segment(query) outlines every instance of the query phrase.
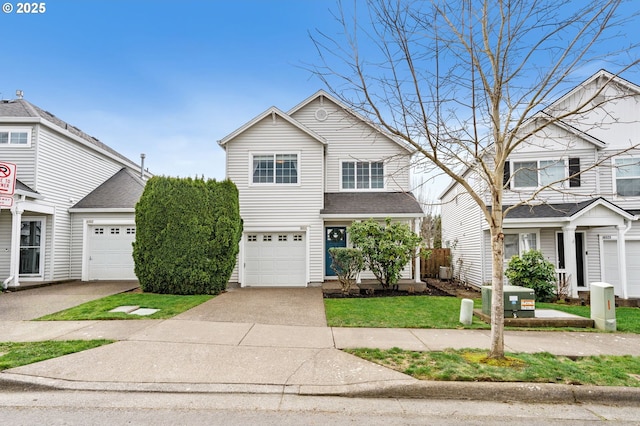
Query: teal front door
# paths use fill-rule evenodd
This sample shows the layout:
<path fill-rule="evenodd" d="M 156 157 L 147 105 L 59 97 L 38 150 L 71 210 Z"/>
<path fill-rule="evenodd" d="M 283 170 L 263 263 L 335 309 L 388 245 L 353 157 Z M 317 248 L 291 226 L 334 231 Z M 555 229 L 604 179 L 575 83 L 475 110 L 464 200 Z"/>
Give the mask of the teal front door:
<path fill-rule="evenodd" d="M 346 227 L 325 227 L 325 245 L 326 249 L 325 256 L 325 276 L 335 276 L 336 274 L 331 267 L 332 262 L 331 258 L 329 254 L 329 249 L 335 247 L 346 247 Z"/>

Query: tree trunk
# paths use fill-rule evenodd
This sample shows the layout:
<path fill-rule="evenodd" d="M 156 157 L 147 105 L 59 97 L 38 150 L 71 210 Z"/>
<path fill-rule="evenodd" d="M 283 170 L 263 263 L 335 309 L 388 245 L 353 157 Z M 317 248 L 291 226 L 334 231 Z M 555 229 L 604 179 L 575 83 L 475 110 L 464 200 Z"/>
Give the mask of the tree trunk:
<path fill-rule="evenodd" d="M 504 325 L 503 290 L 504 272 L 503 268 L 504 256 L 504 238 L 502 222 L 502 205 L 496 207 L 494 204 L 492 213 L 493 221 L 491 228 L 492 268 L 492 288 L 491 311 L 491 342 L 489 358 L 504 358 Z"/>

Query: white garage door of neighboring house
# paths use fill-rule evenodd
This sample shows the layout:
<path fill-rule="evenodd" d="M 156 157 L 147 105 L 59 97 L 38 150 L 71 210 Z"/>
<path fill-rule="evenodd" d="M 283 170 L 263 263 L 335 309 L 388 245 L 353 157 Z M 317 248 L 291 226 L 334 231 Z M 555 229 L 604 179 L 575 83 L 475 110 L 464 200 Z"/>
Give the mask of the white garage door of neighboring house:
<path fill-rule="evenodd" d="M 133 280 L 137 279 L 134 272 L 134 263 L 132 253 L 132 243 L 135 239 L 135 225 L 102 225 L 98 226 L 89 226 L 88 231 L 88 280 Z"/>
<path fill-rule="evenodd" d="M 628 297 L 640 297 L 640 261 L 640 240 L 626 240 L 626 247 L 627 283 Z M 614 285 L 616 296 L 622 296 L 622 290 L 619 279 L 618 257 L 617 250 L 617 240 L 603 240 L 604 275 L 603 278 L 605 282 Z"/>
<path fill-rule="evenodd" d="M 306 250 L 305 233 L 275 232 L 273 233 L 250 233 L 246 235 L 244 246 L 245 251 L 244 256 L 245 267 L 244 272 L 243 286 L 286 287 L 306 287 Z"/>

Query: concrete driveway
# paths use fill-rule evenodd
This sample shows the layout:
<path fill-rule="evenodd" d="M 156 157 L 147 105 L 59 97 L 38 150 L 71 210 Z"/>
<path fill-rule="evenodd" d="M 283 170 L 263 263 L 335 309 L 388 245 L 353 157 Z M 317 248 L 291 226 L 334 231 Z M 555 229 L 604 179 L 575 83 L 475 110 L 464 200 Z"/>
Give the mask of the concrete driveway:
<path fill-rule="evenodd" d="M 76 306 L 89 301 L 135 289 L 140 286 L 137 281 L 93 281 L 87 282 L 73 281 L 67 283 L 59 284 L 20 291 L 11 291 L 0 294 L 0 321 L 21 321 L 30 320 Z"/>
<path fill-rule="evenodd" d="M 219 322 L 253 323 L 273 325 L 306 326 L 324 327 L 327 325 L 324 307 L 322 289 L 318 287 L 310 288 L 241 288 L 231 289 L 209 301 L 173 318 L 175 320 L 187 320 Z"/>

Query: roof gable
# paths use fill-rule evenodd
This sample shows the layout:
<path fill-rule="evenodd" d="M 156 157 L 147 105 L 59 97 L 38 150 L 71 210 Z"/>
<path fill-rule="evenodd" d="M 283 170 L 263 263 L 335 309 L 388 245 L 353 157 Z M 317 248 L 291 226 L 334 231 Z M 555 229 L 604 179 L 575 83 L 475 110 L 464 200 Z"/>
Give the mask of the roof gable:
<path fill-rule="evenodd" d="M 314 139 L 322 144 L 326 144 L 326 140 L 324 138 L 300 123 L 282 111 L 275 107 L 271 107 L 225 137 L 217 142 L 223 149 L 227 143 L 228 143 L 264 119 L 270 116 L 274 118 L 279 117 L 283 119 L 287 122 L 310 136 Z"/>
<path fill-rule="evenodd" d="M 24 122 L 24 119 L 31 119 L 27 122 L 39 123 L 43 124 L 52 129 L 72 137 L 93 149 L 105 152 L 111 156 L 116 158 L 120 162 L 129 165 L 135 165 L 135 163 L 126 157 L 102 142 L 98 139 L 84 132 L 80 129 L 62 120 L 51 113 L 23 99 L 17 99 L 13 100 L 0 100 L 0 120 L 7 122 L 11 122 L 14 120 Z"/>
<path fill-rule="evenodd" d="M 328 100 L 336 105 L 341 109 L 351 116 L 365 124 L 380 134 L 384 136 L 405 150 L 409 153 L 414 153 L 415 149 L 406 143 L 395 138 L 391 135 L 378 127 L 365 117 L 349 108 L 343 103 L 325 91 L 321 89 L 288 111 L 288 115 L 292 116 L 297 112 L 314 101 L 319 98 L 323 98 Z"/>

